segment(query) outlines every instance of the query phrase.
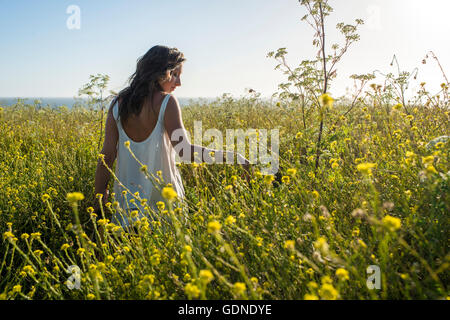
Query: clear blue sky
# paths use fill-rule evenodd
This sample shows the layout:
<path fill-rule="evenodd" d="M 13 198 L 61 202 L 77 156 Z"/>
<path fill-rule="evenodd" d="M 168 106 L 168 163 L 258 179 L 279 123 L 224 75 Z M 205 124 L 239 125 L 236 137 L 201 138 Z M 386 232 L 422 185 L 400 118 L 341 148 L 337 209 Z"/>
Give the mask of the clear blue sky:
<path fill-rule="evenodd" d="M 174 0 L 170 1 L 136 0 L 54 0 L 22 1 L 0 0 L 0 96 L 7 97 L 26 96 L 68 97 L 76 95 L 79 88 L 87 82 L 90 74 L 105 73 L 111 76 L 110 89 L 120 90 L 134 71 L 137 58 L 154 45 L 159 44 L 178 47 L 187 57 L 182 78 L 183 85 L 175 93 L 181 97 L 213 97 L 226 92 L 238 96 L 247 88 L 252 88 L 269 97 L 284 78 L 280 72 L 273 69 L 276 63 L 265 55 L 270 51 L 282 47 L 288 47 L 288 60 L 293 66 L 302 59 L 311 58 L 315 53 L 311 46 L 312 34 L 310 27 L 299 20 L 306 13 L 296 0 Z M 450 2 L 446 0 L 430 0 L 426 2 L 418 0 L 330 0 L 335 11 L 328 21 L 331 41 L 340 39 L 333 29 L 338 21 L 353 22 L 355 18 L 363 18 L 366 22 L 361 31 L 361 41 L 355 44 L 338 68 L 338 78 L 331 93 L 337 96 L 345 93 L 346 88 L 353 86 L 348 76 L 354 73 L 365 73 L 378 69 L 387 72 L 393 69 L 388 66 L 394 53 L 407 71 L 420 66 L 419 81 L 426 81 L 436 87 L 443 81 L 435 64 L 420 65 L 427 50 L 434 50 L 446 71 L 450 66 L 450 45 L 448 39 L 448 16 Z M 65 24 L 69 16 L 66 12 L 68 5 L 78 5 L 81 11 L 81 29 L 69 30 Z"/>

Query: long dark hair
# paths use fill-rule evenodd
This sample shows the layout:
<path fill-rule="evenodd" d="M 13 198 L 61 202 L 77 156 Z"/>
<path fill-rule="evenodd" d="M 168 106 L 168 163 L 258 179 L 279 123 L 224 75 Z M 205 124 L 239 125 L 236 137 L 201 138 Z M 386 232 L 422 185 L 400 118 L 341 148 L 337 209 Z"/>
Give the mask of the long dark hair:
<path fill-rule="evenodd" d="M 118 95 L 112 100 L 112 106 L 119 100 L 119 115 L 124 121 L 132 114 L 139 115 L 144 103 L 144 99 L 148 96 L 151 103 L 154 91 L 163 91 L 157 80 L 166 80 L 167 72 L 176 68 L 186 60 L 183 54 L 176 48 L 170 48 L 165 46 L 157 45 L 148 50 L 147 53 L 138 59 L 135 73 L 129 79 L 129 86 L 120 91 Z"/>

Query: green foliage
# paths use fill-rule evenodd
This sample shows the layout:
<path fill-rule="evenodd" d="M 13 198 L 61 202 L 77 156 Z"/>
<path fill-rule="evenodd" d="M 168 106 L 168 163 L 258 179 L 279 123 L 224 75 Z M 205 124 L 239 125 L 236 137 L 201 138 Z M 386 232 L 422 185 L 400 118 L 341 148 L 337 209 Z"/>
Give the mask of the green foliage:
<path fill-rule="evenodd" d="M 439 94 L 431 95 L 423 86 L 412 101 L 404 101 L 409 79 L 417 72 L 385 75 L 388 83 L 385 87 L 372 83 L 368 92 L 363 89 L 374 78 L 374 74 L 354 75 L 356 91 L 349 101 L 340 99 L 335 102 L 326 92 L 336 73 L 336 66 L 351 44 L 358 40 L 357 27 L 363 23 L 359 18 L 354 25 L 341 23 L 336 26 L 345 39 L 343 45 L 332 44 L 332 54 L 326 54 L 325 19 L 333 10 L 326 0 L 299 0 L 309 13 L 302 18 L 315 30 L 313 45 L 319 49 L 316 59 L 303 61 L 294 69 L 286 63 L 286 47 L 267 54 L 279 62 L 276 68 L 286 73 L 288 82 L 280 84 L 279 101 L 274 105 L 264 101 L 252 90 L 250 96 L 238 100 L 226 95 L 209 104 L 192 104 L 182 109 L 185 125 L 192 137 L 194 121 L 202 121 L 203 129 L 215 128 L 223 132 L 229 128 L 280 129 L 280 180 L 274 184 L 274 176 L 263 176 L 258 165 L 249 182 L 240 178 L 240 166 L 178 163 L 186 192 L 185 202 L 174 200 L 170 189 L 164 189 L 168 199 L 155 210 L 146 205 L 145 211 L 156 219 L 140 219 L 134 223 L 134 233 L 110 222 L 112 215 L 125 209 L 119 207 L 114 192 L 98 216 L 93 211 L 94 204 L 103 202 L 93 194 L 99 144 L 103 138 L 105 90 L 110 77 L 102 75 L 92 76 L 79 93 L 89 97 L 86 108 L 52 110 L 18 101 L 17 105 L 0 111 L 0 214 L 0 229 L 3 241 L 0 250 L 0 299 L 364 299 L 441 299 L 449 297 L 449 221 L 450 143 L 449 139 L 448 80 Z M 368 290 L 366 269 L 377 264 L 382 272 L 382 290 Z M 65 271 L 76 264 L 81 270 L 80 289 L 69 289 L 67 281 L 75 279 Z M 130 202 L 138 201 L 145 207 L 146 201 L 134 193 Z M 97 104 L 103 105 L 100 111 L 91 107 Z"/>
<path fill-rule="evenodd" d="M 0 186 L 4 193 L 0 200 L 0 227 L 3 241 L 0 252 L 0 297 L 11 299 L 171 299 L 194 298 L 219 299 L 293 299 L 314 298 L 365 299 L 444 298 L 448 296 L 449 256 L 448 252 L 449 172 L 449 141 L 443 139 L 431 146 L 428 142 L 449 132 L 449 112 L 439 107 L 415 107 L 409 116 L 400 109 L 384 107 L 376 94 L 357 102 L 354 111 L 343 117 L 349 106 L 337 103 L 329 117 L 334 126 L 324 127 L 327 133 L 320 158 L 320 169 L 315 175 L 315 130 L 304 130 L 292 105 L 281 108 L 267 103 L 254 96 L 238 100 L 226 96 L 208 105 L 189 105 L 182 110 L 188 132 L 193 130 L 193 121 L 201 120 L 204 128 L 270 128 L 280 125 L 280 159 L 282 180 L 277 187 L 256 170 L 249 183 L 239 178 L 241 168 L 237 166 L 179 164 L 187 197 L 185 206 L 169 207 L 169 202 L 157 212 L 162 221 L 141 220 L 136 224 L 137 234 L 130 234 L 100 216 L 93 215 L 94 193 L 94 175 L 97 162 L 96 142 L 101 132 L 95 130 L 98 113 L 84 109 L 66 110 L 36 109 L 32 104 L 0 111 Z M 382 290 L 368 290 L 366 268 L 375 264 L 382 269 Z M 70 276 L 65 270 L 71 265 L 80 266 L 82 276 L 80 289 L 69 290 L 65 283 Z M 66 198 L 66 193 L 79 191 L 86 196 L 74 206 Z M 112 197 L 103 209 L 107 220 L 118 209 Z M 311 119 L 320 116 L 316 110 L 311 113 Z"/>

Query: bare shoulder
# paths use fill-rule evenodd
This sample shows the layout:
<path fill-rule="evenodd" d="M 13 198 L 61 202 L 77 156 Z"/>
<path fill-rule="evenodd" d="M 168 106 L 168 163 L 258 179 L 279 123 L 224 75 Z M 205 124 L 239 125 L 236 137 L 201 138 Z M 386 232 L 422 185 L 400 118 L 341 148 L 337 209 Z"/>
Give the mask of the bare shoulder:
<path fill-rule="evenodd" d="M 171 94 L 168 101 L 166 109 L 166 111 L 168 107 L 169 108 L 175 111 L 175 109 L 179 109 L 179 104 L 178 100 L 175 96 Z"/>
<path fill-rule="evenodd" d="M 181 111 L 180 108 L 178 101 L 175 96 L 171 95 L 170 95 L 166 108 L 164 116 L 164 125 L 170 137 L 172 135 L 173 131 L 184 127 L 181 115 Z"/>
<path fill-rule="evenodd" d="M 169 99 L 168 100 L 164 115 L 165 119 L 169 118 L 180 117 L 181 113 L 181 111 L 179 103 L 177 99 L 174 95 L 170 95 Z"/>

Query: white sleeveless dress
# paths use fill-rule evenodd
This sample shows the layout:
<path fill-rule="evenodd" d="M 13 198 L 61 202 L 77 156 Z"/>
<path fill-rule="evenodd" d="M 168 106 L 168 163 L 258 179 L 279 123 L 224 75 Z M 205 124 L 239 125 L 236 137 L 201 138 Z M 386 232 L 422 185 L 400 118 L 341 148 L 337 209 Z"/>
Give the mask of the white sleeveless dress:
<path fill-rule="evenodd" d="M 141 170 L 141 166 L 133 157 L 124 144 L 126 141 L 130 141 L 130 148 L 136 157 L 142 164 L 147 166 L 148 173 L 157 177 L 157 171 L 161 171 L 163 179 L 163 184 L 159 185 L 161 189 L 170 182 L 182 202 L 185 196 L 185 191 L 182 183 L 181 176 L 176 165 L 176 154 L 164 125 L 164 113 L 171 94 L 167 94 L 163 100 L 160 110 L 156 126 L 148 137 L 143 142 L 136 142 L 129 138 L 123 129 L 119 118 L 118 101 L 113 105 L 113 115 L 118 127 L 119 137 L 117 147 L 117 161 L 115 170 L 115 174 L 119 181 L 132 193 L 139 192 L 139 196 L 143 199 L 147 199 L 147 205 L 158 212 L 156 205 L 157 201 L 164 201 L 160 192 Z M 135 210 L 139 211 L 139 218 L 146 216 L 151 220 L 155 218 L 147 215 L 143 205 L 136 200 L 134 204 L 128 201 L 135 197 L 127 193 L 125 197 L 122 193 L 124 189 L 115 179 L 114 186 L 115 198 L 124 212 Z M 116 212 L 112 219 L 113 223 L 120 225 L 125 228 L 129 226 L 132 222 L 122 214 Z"/>

